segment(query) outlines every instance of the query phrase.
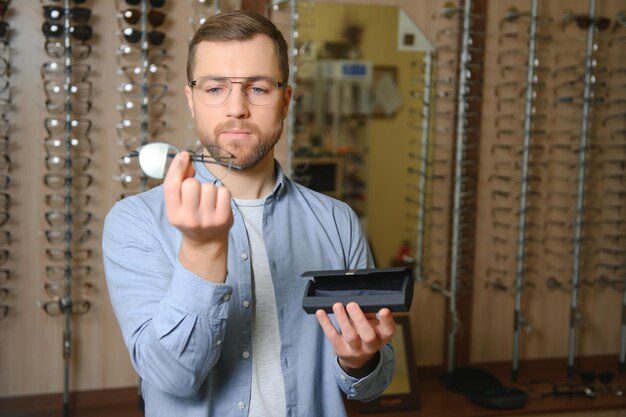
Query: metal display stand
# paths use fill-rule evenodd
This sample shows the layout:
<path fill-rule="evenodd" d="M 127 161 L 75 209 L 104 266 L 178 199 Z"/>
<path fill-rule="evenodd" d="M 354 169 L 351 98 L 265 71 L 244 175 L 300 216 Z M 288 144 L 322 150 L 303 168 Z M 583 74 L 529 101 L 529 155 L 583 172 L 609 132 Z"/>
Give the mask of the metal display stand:
<path fill-rule="evenodd" d="M 455 346 L 459 323 L 459 316 L 457 308 L 457 299 L 459 288 L 460 278 L 462 235 L 462 202 L 464 194 L 465 172 L 466 120 L 468 103 L 466 97 L 469 91 L 468 84 L 468 65 L 471 59 L 470 50 L 470 35 L 472 16 L 472 0 L 466 0 L 463 7 L 461 48 L 459 61 L 457 92 L 457 119 L 455 143 L 452 214 L 450 252 L 450 272 L 448 288 L 448 303 L 449 325 L 447 340 L 447 372 L 453 372 L 455 365 Z"/>
<path fill-rule="evenodd" d="M 569 331 L 568 354 L 568 375 L 571 379 L 574 375 L 574 367 L 576 347 L 577 329 L 580 320 L 579 303 L 579 288 L 581 280 L 582 236 L 586 178 L 587 151 L 589 143 L 589 123 L 593 66 L 594 34 L 595 25 L 590 25 L 587 31 L 586 47 L 585 52 L 584 81 L 582 100 L 580 134 L 577 177 L 577 185 L 575 209 L 575 215 L 573 247 L 571 289 Z M 589 0 L 589 18 L 594 22 L 596 17 L 596 0 Z"/>
<path fill-rule="evenodd" d="M 532 135 L 533 101 L 535 90 L 535 69 L 536 51 L 538 0 L 531 0 L 531 16 L 528 47 L 527 72 L 524 113 L 524 124 L 521 169 L 519 203 L 517 246 L 514 289 L 515 293 L 512 369 L 512 380 L 516 382 L 519 368 L 520 334 L 526 324 L 522 307 L 522 301 L 525 283 L 524 282 L 526 245 L 526 226 L 528 206 L 527 195 L 528 191 L 529 165 Z"/>

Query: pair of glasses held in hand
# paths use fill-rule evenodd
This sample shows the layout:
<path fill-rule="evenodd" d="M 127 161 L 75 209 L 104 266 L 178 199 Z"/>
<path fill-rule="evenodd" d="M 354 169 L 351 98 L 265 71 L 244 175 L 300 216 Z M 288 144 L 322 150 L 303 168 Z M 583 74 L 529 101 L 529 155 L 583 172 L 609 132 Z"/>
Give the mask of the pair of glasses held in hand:
<path fill-rule="evenodd" d="M 139 165 L 144 174 L 152 178 L 159 179 L 163 179 L 167 172 L 172 161 L 182 150 L 170 144 L 162 142 L 154 142 L 141 146 L 136 150 L 129 153 L 124 157 L 125 161 L 131 158 L 138 158 Z M 191 154 L 191 161 L 195 161 L 212 164 L 216 164 L 231 169 L 240 169 L 242 168 L 234 163 L 235 156 L 229 152 L 219 147 L 218 146 L 204 146 L 195 151 L 188 150 L 184 151 Z M 204 149 L 207 153 L 202 153 Z"/>

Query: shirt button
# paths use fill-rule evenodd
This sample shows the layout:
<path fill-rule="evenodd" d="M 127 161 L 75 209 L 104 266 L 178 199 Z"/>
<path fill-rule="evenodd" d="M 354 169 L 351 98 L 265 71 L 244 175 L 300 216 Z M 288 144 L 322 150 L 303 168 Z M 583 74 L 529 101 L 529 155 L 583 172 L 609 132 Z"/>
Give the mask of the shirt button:
<path fill-rule="evenodd" d="M 223 301 L 229 301 L 230 297 L 230 294 L 225 294 L 223 297 Z"/>
<path fill-rule="evenodd" d="M 245 359 L 249 358 L 250 354 L 248 351 L 244 351 L 242 354 L 243 358 Z"/>
<path fill-rule="evenodd" d="M 238 404 L 237 405 L 240 410 L 243 410 L 245 408 L 245 404 L 242 402 L 238 402 Z"/>
<path fill-rule="evenodd" d="M 245 261 L 246 260 L 248 259 L 248 254 L 244 252 L 244 254 L 243 252 L 240 256 L 241 259 Z"/>
<path fill-rule="evenodd" d="M 248 300 L 244 300 L 242 304 L 243 304 L 243 307 L 248 308 L 250 306 L 250 302 Z"/>
<path fill-rule="evenodd" d="M 217 340 L 216 343 L 217 346 L 220 346 L 222 342 L 221 340 Z"/>

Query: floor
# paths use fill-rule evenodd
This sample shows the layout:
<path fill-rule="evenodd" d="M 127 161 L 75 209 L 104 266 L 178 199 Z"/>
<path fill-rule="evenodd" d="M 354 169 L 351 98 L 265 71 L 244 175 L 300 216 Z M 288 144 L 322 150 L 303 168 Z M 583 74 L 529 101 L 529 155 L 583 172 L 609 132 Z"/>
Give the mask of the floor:
<path fill-rule="evenodd" d="M 351 417 L 375 416 L 396 417 L 462 417 L 519 416 L 523 415 L 564 417 L 574 415 L 580 417 L 594 416 L 611 417 L 626 417 L 626 375 L 617 373 L 617 357 L 580 358 L 578 365 L 580 369 L 587 371 L 586 378 L 597 377 L 586 385 L 581 384 L 579 375 L 571 379 L 567 377 L 565 360 L 545 360 L 522 363 L 517 384 L 511 383 L 510 363 L 486 364 L 479 367 L 487 370 L 506 385 L 517 387 L 529 392 L 528 400 L 523 408 L 511 410 L 492 410 L 472 403 L 463 395 L 451 391 L 442 380 L 443 370 L 436 368 L 418 368 L 417 373 L 417 392 L 412 394 L 419 402 L 419 410 L 394 411 L 401 403 L 390 401 L 386 402 L 390 408 L 374 414 L 370 413 L 375 407 L 371 404 L 363 404 L 351 401 L 346 404 Z M 79 392 L 71 395 L 68 417 L 109 417 L 113 416 L 140 417 L 144 414 L 138 410 L 136 387 L 97 391 Z M 57 394 L 24 397 L 0 398 L 0 417 L 63 417 L 62 396 Z M 598 380 L 600 373 L 610 371 L 614 379 L 609 383 L 603 383 Z M 594 398 L 579 395 L 585 386 L 594 387 L 595 394 Z M 551 384 L 559 384 L 556 397 Z M 540 382 L 528 385 L 531 380 Z M 572 388 L 576 394 L 571 394 Z"/>

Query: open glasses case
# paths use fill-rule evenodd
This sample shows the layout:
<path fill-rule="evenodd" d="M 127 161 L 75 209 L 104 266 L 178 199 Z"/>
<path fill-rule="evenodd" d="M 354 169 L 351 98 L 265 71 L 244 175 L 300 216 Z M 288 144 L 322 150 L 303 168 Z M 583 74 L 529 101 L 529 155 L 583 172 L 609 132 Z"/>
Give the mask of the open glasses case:
<path fill-rule="evenodd" d="M 306 285 L 302 305 L 306 313 L 313 314 L 319 309 L 332 313 L 332 305 L 339 302 L 345 305 L 350 302 L 357 302 L 364 312 L 377 312 L 382 308 L 388 308 L 393 312 L 409 312 L 413 296 L 413 285 L 412 269 L 407 267 L 394 267 L 390 268 L 383 268 L 348 270 L 309 271 L 302 274 L 301 277 L 312 277 Z"/>

